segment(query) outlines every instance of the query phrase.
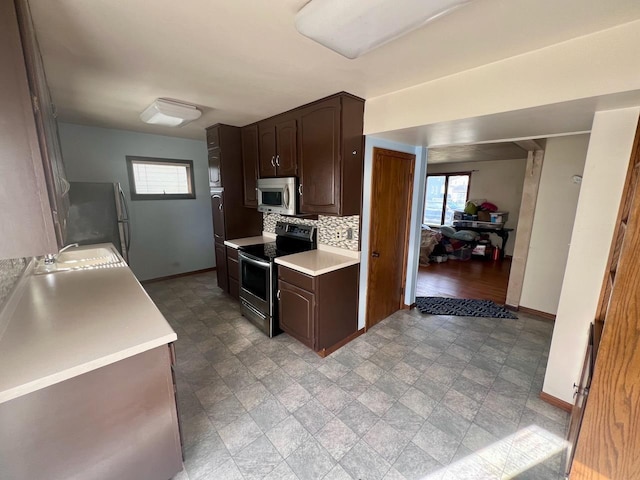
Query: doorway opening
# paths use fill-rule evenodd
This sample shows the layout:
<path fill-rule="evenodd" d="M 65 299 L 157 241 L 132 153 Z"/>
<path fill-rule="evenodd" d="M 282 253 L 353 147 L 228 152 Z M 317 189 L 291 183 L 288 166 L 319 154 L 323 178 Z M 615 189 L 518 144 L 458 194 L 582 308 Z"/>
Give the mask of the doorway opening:
<path fill-rule="evenodd" d="M 429 149 L 424 210 L 422 223 L 418 275 L 416 285 L 416 297 L 429 296 L 489 300 L 504 305 L 506 300 L 525 178 L 528 151 L 514 142 L 454 146 Z"/>
<path fill-rule="evenodd" d="M 415 164 L 415 155 L 381 148 L 373 148 L 371 208 L 371 220 L 370 231 L 366 328 L 368 329 L 403 307 L 407 273 L 407 261 Z"/>

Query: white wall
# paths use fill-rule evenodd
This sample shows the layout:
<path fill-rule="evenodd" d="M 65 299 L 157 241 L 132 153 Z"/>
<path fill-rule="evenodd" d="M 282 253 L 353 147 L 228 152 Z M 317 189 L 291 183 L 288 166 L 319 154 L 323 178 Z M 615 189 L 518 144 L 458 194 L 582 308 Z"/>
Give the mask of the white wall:
<path fill-rule="evenodd" d="M 599 112 L 595 115 L 589 143 L 567 263 L 553 335 L 543 391 L 567 402 L 573 403 L 573 383 L 578 381 L 583 361 L 588 334 L 588 326 L 594 320 L 612 240 L 616 220 L 640 111 L 640 107 Z"/>
<path fill-rule="evenodd" d="M 462 72 L 367 100 L 365 107 L 365 134 L 369 135 L 411 127 L 434 124 L 451 120 L 464 119 L 567 101 L 640 89 L 640 56 L 637 51 L 640 40 L 640 21 L 634 21 L 612 28 Z M 458 140 L 449 143 L 472 143 L 476 140 L 472 137 L 463 138 L 458 134 Z"/>
<path fill-rule="evenodd" d="M 212 267 L 215 265 L 210 200 L 208 188 L 208 162 L 205 142 L 178 138 L 71 124 L 60 124 L 62 151 L 69 180 L 77 182 L 120 182 L 129 202 L 131 213 L 132 239 L 130 262 L 132 270 L 140 280 L 150 279 Z M 131 201 L 129 184 L 125 157 L 129 155 L 194 160 L 196 200 L 157 200 Z"/>
<path fill-rule="evenodd" d="M 547 140 L 526 266 L 521 297 L 519 304 L 525 307 L 556 315 L 562 286 L 580 191 L 580 185 L 572 181 L 573 176 L 583 174 L 589 140 L 589 135 L 577 135 L 551 138 Z"/>
<path fill-rule="evenodd" d="M 370 243 L 371 209 L 371 198 L 373 155 L 373 148 L 377 147 L 416 155 L 416 162 L 414 174 L 414 180 L 410 237 L 408 250 L 407 273 L 407 279 L 405 297 L 405 303 L 409 305 L 415 301 L 415 285 L 417 278 L 420 238 L 420 228 L 423 206 L 426 181 L 426 151 L 422 148 L 388 141 L 367 136 L 365 142 L 363 193 L 362 222 L 361 237 L 362 235 L 360 274 L 359 299 L 359 314 L 358 329 L 364 328 L 366 321 L 367 289 L 368 281 L 368 259 Z"/>
<path fill-rule="evenodd" d="M 509 238 L 506 251 L 506 255 L 512 255 L 516 237 L 519 212 L 521 202 L 526 163 L 526 158 L 509 160 L 469 162 L 438 164 L 430 164 L 427 169 L 428 174 L 472 171 L 469 192 L 469 199 L 484 199 L 498 206 L 500 211 L 509 211 L 509 218 L 505 227 L 514 229 Z M 496 245 L 501 246 L 501 240 L 494 236 L 491 241 Z"/>

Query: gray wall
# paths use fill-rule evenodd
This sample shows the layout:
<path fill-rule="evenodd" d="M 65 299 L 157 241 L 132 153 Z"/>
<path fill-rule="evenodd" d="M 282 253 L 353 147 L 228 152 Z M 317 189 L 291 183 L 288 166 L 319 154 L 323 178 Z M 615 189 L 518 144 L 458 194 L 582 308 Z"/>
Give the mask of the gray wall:
<path fill-rule="evenodd" d="M 61 123 L 59 127 L 64 160 L 69 180 L 80 182 L 120 182 L 129 202 L 131 213 L 132 239 L 130 265 L 138 279 L 144 280 L 213 267 L 215 265 L 210 200 L 208 189 L 207 154 L 205 142 L 172 137 Z M 129 184 L 125 156 L 130 155 L 194 160 L 196 200 L 156 200 L 130 201 L 129 194 Z"/>

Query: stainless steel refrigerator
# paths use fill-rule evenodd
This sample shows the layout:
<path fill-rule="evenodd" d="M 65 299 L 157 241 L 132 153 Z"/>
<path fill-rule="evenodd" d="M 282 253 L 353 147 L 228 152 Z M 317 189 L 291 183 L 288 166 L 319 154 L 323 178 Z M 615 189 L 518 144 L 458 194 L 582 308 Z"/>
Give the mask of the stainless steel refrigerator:
<path fill-rule="evenodd" d="M 131 229 L 128 206 L 122 189 L 119 183 L 75 182 L 71 182 L 69 193 L 70 204 L 67 228 L 66 244 L 75 243 L 82 245 L 101 243 L 112 243 L 119 251 L 127 263 L 129 263 L 129 251 L 131 239 Z"/>

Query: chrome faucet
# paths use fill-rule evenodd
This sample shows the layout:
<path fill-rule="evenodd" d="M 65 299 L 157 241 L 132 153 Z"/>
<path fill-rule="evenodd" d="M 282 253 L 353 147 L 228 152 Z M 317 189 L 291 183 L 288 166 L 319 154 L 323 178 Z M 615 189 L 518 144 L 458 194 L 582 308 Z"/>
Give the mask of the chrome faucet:
<path fill-rule="evenodd" d="M 44 264 L 47 265 L 51 265 L 55 264 L 57 257 L 62 253 L 68 249 L 76 247 L 80 247 L 78 243 L 74 243 L 65 246 L 61 248 L 57 254 L 48 254 L 44 256 Z"/>

